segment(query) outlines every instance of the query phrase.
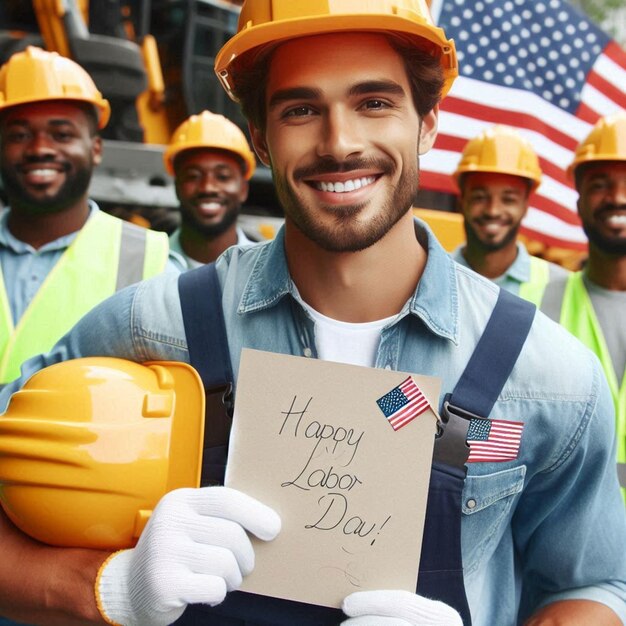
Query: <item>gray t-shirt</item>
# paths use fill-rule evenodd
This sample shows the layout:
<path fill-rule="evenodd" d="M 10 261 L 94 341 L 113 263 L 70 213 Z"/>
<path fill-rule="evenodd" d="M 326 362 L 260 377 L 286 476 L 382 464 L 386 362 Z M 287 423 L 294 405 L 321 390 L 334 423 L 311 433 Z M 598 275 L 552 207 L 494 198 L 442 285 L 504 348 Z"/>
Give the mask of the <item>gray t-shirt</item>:
<path fill-rule="evenodd" d="M 626 366 L 626 291 L 607 290 L 590 281 L 585 276 L 584 281 L 601 328 L 606 341 L 619 385 L 622 380 Z"/>

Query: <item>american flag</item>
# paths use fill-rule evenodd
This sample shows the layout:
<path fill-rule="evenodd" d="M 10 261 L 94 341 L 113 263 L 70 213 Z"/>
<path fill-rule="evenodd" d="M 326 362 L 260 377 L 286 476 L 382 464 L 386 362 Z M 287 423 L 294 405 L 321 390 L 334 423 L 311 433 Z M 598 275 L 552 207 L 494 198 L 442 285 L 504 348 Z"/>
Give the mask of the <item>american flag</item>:
<path fill-rule="evenodd" d="M 566 177 L 565 171 L 579 142 L 585 138 L 598 118 L 626 107 L 626 52 L 605 33 L 565 1 L 559 0 L 432 0 L 433 16 L 455 42 L 459 60 L 459 76 L 441 106 L 439 134 L 433 150 L 422 157 L 421 188 L 452 194 L 456 189 L 450 175 L 455 169 L 466 142 L 491 125 L 501 123 L 516 127 L 531 143 L 538 154 L 544 175 L 540 186 L 531 199 L 531 206 L 523 224 L 523 233 L 548 245 L 580 250 L 586 249 L 586 239 L 576 213 L 577 194 Z"/>
<path fill-rule="evenodd" d="M 515 460 L 518 456 L 524 422 L 482 419 L 471 419 L 467 434 L 467 441 L 470 451 L 467 463 L 474 462 L 498 462 Z"/>
<path fill-rule="evenodd" d="M 411 377 L 409 376 L 399 385 L 376 401 L 378 405 L 394 430 L 397 430 L 405 425 L 424 412 L 429 408 L 429 402 Z"/>

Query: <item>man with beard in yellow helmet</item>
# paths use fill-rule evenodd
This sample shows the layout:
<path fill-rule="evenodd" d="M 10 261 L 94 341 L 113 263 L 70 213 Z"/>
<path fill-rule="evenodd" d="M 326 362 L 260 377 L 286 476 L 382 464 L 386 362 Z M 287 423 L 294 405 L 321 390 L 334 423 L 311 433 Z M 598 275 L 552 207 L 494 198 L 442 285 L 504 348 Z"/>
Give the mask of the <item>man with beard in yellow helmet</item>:
<path fill-rule="evenodd" d="M 221 115 L 204 111 L 185 120 L 174 132 L 169 145 L 164 154 L 164 162 L 167 171 L 174 176 L 176 193 L 180 206 L 182 224 L 170 237 L 170 249 L 176 253 L 175 258 L 184 271 L 216 260 L 219 255 L 231 245 L 253 243 L 236 223 L 242 206 L 248 195 L 248 182 L 255 170 L 256 161 L 243 132 L 232 122 Z"/>
<path fill-rule="evenodd" d="M 600 118 L 588 135 L 579 145 L 568 171 L 579 194 L 578 213 L 589 242 L 589 253 L 584 269 L 558 281 L 547 287 L 541 307 L 542 311 L 562 325 L 596 353 L 601 363 L 613 397 L 616 413 L 617 449 L 617 468 L 622 492 L 626 498 L 626 325 L 623 320 L 626 313 L 626 111 Z"/>
<path fill-rule="evenodd" d="M 168 257 L 168 243 L 164 234 L 145 230 L 103 213 L 87 195 L 93 169 L 101 162 L 102 142 L 98 132 L 108 121 L 110 108 L 87 73 L 71 59 L 30 46 L 25 51 L 14 54 L 0 70 L 0 172 L 9 206 L 0 216 L 0 386 L 18 376 L 22 361 L 48 349 L 89 310 L 117 290 L 163 271 Z"/>
<path fill-rule="evenodd" d="M 569 273 L 558 265 L 530 255 L 517 237 L 523 219 L 528 211 L 530 194 L 540 185 L 541 171 L 538 158 L 530 143 L 512 127 L 497 125 L 485 130 L 466 144 L 454 176 L 460 191 L 459 206 L 464 219 L 466 243 L 453 252 L 453 259 L 493 281 L 501 287 L 537 305 L 541 302 L 546 284 Z"/>

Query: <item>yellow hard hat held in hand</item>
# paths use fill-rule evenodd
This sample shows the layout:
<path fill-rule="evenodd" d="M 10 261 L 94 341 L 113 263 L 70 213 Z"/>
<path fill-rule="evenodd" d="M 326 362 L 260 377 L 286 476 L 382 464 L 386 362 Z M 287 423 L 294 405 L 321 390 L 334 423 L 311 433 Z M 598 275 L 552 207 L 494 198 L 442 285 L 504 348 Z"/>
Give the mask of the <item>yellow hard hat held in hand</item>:
<path fill-rule="evenodd" d="M 153 509 L 164 494 L 176 488 L 200 486 L 205 403 L 203 385 L 196 371 L 187 364 L 175 362 L 155 362 L 143 364 L 109 357 L 90 357 L 58 363 L 36 373 L 12 397 L 6 412 L 0 416 L 0 502 L 9 518 L 25 533 L 38 540 L 56 546 L 114 549 L 128 548 L 135 544 Z"/>

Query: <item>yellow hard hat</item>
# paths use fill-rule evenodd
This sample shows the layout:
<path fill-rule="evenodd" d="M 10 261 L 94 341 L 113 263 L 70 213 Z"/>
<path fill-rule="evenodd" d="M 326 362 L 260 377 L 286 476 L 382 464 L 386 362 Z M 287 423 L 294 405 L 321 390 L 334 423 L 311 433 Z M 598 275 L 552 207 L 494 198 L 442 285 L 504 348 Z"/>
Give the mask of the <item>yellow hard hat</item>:
<path fill-rule="evenodd" d="M 575 171 L 582 164 L 599 161 L 626 161 L 626 111 L 622 111 L 599 119 L 587 137 L 576 148 L 574 160 L 569 166 L 567 172 L 569 177 L 573 180 Z"/>
<path fill-rule="evenodd" d="M 419 40 L 419 46 L 429 51 L 440 60 L 444 75 L 443 97 L 448 91 L 459 72 L 454 42 L 446 38 L 444 31 L 434 25 L 426 0 L 248 0 L 243 4 L 238 23 L 238 33 L 223 45 L 215 60 L 215 71 L 230 97 L 237 101 L 232 75 L 243 68 L 251 66 L 258 52 L 267 45 L 294 38 L 337 32 L 358 31 L 378 32 L 388 34 L 392 33 Z"/>
<path fill-rule="evenodd" d="M 105 128 L 110 116 L 110 107 L 108 102 L 102 95 L 87 72 L 75 62 L 54 52 L 49 52 L 33 46 L 28 46 L 25 50 L 14 54 L 0 69 L 0 111 L 19 105 L 50 100 L 60 100 L 84 102 L 93 105 L 97 114 L 99 129 Z"/>
<path fill-rule="evenodd" d="M 256 167 L 256 161 L 253 153 L 244 134 L 239 127 L 225 117 L 205 110 L 199 114 L 193 115 L 182 123 L 174 132 L 169 145 L 164 154 L 164 163 L 167 171 L 172 175 L 174 174 L 174 160 L 181 152 L 193 149 L 204 148 L 211 148 L 231 152 L 242 159 L 244 164 L 244 175 L 246 179 L 250 179 Z"/>
<path fill-rule="evenodd" d="M 524 138 L 513 128 L 503 125 L 496 125 L 485 130 L 466 144 L 456 170 L 453 176 L 460 188 L 461 176 L 466 173 L 479 172 L 507 174 L 522 177 L 529 180 L 531 184 L 531 190 L 535 190 L 539 186 L 542 174 L 537 156 L 529 141 Z"/>
<path fill-rule="evenodd" d="M 200 478 L 204 420 L 204 389 L 197 372 L 189 365 L 175 362 L 156 362 L 141 364 L 109 357 L 89 357 L 58 363 L 36 373 L 12 397 L 6 412 L 0 416 L 0 502 L 8 516 L 22 531 L 40 541 L 56 546 L 114 549 L 133 547 L 157 502 L 168 491 L 181 487 L 198 487 Z"/>

